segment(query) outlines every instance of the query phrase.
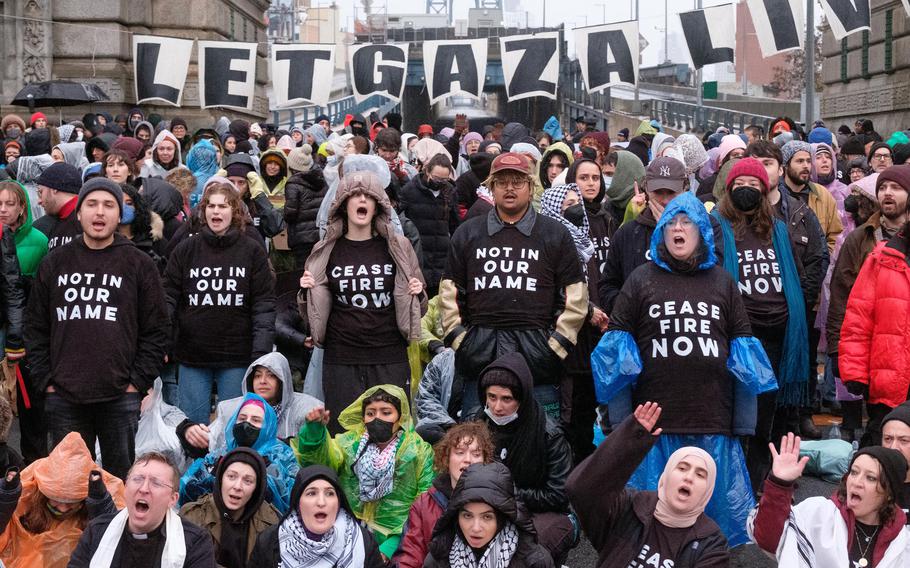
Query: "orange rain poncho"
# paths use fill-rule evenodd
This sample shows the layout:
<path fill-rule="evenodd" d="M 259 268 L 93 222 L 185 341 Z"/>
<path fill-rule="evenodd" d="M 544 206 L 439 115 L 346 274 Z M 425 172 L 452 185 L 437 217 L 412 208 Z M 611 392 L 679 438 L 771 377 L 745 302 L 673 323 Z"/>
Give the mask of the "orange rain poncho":
<path fill-rule="evenodd" d="M 7 568 L 27 568 L 40 566 L 46 568 L 65 568 L 82 532 L 73 518 L 63 520 L 44 533 L 34 534 L 26 530 L 20 522 L 20 517 L 33 506 L 38 490 L 50 499 L 65 502 L 75 502 L 85 500 L 88 495 L 88 483 L 90 472 L 99 468 L 93 461 L 87 447 L 79 434 L 72 431 L 51 452 L 47 458 L 37 460 L 21 472 L 22 491 L 18 504 L 6 529 L 0 536 L 0 558 Z M 103 480 L 118 509 L 125 507 L 123 496 L 124 486 L 120 479 L 102 470 Z"/>

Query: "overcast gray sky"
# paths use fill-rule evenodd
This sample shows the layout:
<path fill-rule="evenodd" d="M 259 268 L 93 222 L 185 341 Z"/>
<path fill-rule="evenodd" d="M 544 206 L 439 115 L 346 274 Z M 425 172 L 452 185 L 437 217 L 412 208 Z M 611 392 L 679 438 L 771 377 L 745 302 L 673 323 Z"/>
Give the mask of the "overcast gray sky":
<path fill-rule="evenodd" d="M 630 9 L 636 0 L 603 0 L 599 2 L 588 0 L 503 0 L 506 7 L 516 5 L 520 8 L 512 14 L 511 21 L 525 21 L 525 10 L 531 27 L 542 24 L 542 8 L 546 5 L 546 23 L 549 27 L 563 22 L 567 29 L 603 23 L 606 15 L 606 22 L 616 22 L 630 19 Z M 643 65 L 647 66 L 656 64 L 664 60 L 664 24 L 665 4 L 669 10 L 668 24 L 670 36 L 676 35 L 676 41 L 670 37 L 669 58 L 676 62 L 688 62 L 684 41 L 677 13 L 695 9 L 695 0 L 639 0 L 640 14 L 640 32 L 650 44 L 643 52 Z M 373 12 L 378 13 L 425 13 L 426 0 L 373 0 Z M 346 28 L 351 25 L 355 11 L 362 17 L 363 7 L 360 0 L 336 0 L 342 12 L 341 20 Z M 469 8 L 474 7 L 474 0 L 455 0 L 455 19 L 466 19 Z M 732 0 L 703 0 L 703 7 L 729 4 Z M 312 0 L 313 4 L 328 5 L 330 0 Z M 570 52 L 575 53 L 571 34 L 568 34 Z M 821 10 L 820 6 L 816 4 L 816 20 Z M 684 52 L 674 58 L 674 52 Z"/>

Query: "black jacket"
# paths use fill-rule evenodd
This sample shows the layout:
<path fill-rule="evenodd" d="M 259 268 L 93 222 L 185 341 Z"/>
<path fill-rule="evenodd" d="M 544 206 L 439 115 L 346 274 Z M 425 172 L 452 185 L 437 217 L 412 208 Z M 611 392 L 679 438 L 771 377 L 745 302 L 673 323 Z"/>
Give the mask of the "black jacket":
<path fill-rule="evenodd" d="M 285 195 L 284 218 L 288 229 L 288 244 L 293 249 L 301 246 L 312 245 L 319 241 L 319 232 L 316 222 L 318 211 L 328 189 L 323 173 L 321 169 L 314 168 L 308 171 L 295 173 L 287 180 L 284 191 Z"/>
<path fill-rule="evenodd" d="M 506 426 L 498 426 L 488 418 L 481 407 L 474 420 L 486 422 L 492 434 L 495 447 L 494 458 L 505 463 L 513 473 L 516 496 L 533 512 L 568 512 L 568 502 L 565 492 L 565 483 L 572 466 L 572 455 L 570 447 L 560 426 L 550 419 L 533 396 L 534 383 L 527 362 L 519 353 L 510 353 L 499 358 L 484 369 L 482 375 L 493 369 L 504 369 L 516 376 L 521 384 L 520 402 L 518 419 Z M 478 400 L 485 401 L 484 390 L 478 380 Z M 499 459 L 505 453 L 505 459 Z"/>
<path fill-rule="evenodd" d="M 207 531 L 183 519 L 182 524 L 186 549 L 186 558 L 183 564 L 184 568 L 215 568 L 214 549 L 211 536 Z M 90 522 L 84 531 L 71 557 L 67 568 L 88 568 L 92 558 L 99 546 L 105 531 L 110 524 L 116 513 L 112 513 L 100 517 Z M 110 568 L 129 568 L 120 564 L 122 551 L 118 545 L 118 550 L 114 553 Z"/>
<path fill-rule="evenodd" d="M 478 198 L 476 192 L 477 188 L 488 178 L 494 156 L 485 152 L 478 152 L 469 157 L 470 169 L 459 176 L 455 182 L 455 186 L 460 218 L 464 219 L 468 211 Z"/>
<path fill-rule="evenodd" d="M 421 265 L 429 297 L 435 295 L 444 270 L 449 249 L 450 236 L 458 226 L 458 211 L 453 188 L 450 183 L 436 197 L 426 185 L 424 176 L 421 174 L 411 179 L 401 190 L 399 210 L 416 226 L 419 233 L 423 256 Z"/>
<path fill-rule="evenodd" d="M 612 310 L 617 297 L 624 283 L 635 269 L 649 261 L 651 238 L 657 222 L 649 208 L 645 208 L 635 219 L 619 227 L 613 235 L 604 271 L 600 278 L 598 289 L 601 309 L 609 315 Z M 720 226 L 712 216 L 711 221 L 714 236 L 715 250 L 720 265 L 723 261 L 723 240 Z"/>
<path fill-rule="evenodd" d="M 460 510 L 469 503 L 482 502 L 491 506 L 497 513 L 497 517 L 504 517 L 518 528 L 518 545 L 507 568 L 553 568 L 553 560 L 549 553 L 536 542 L 536 535 L 533 524 L 525 511 L 520 508 L 513 490 L 513 482 L 509 469 L 499 463 L 494 462 L 490 464 L 473 464 L 464 471 L 454 489 L 445 511 L 436 524 L 423 568 L 450 568 L 449 555 L 458 532 L 457 523 Z"/>
<path fill-rule="evenodd" d="M 116 400 L 132 384 L 141 394 L 149 389 L 160 372 L 168 340 L 168 322 L 166 301 L 157 269 L 150 257 L 121 235 L 115 233 L 113 244 L 101 250 L 90 249 L 78 238 L 49 252 L 42 262 L 31 288 L 25 334 L 34 392 L 43 392 L 50 384 L 68 401 L 83 404 Z M 79 296 L 71 298 L 74 289 Z"/>
<path fill-rule="evenodd" d="M 0 311 L 0 326 L 6 327 L 6 348 L 12 350 L 24 349 L 24 313 L 27 301 L 26 294 L 26 279 L 21 274 L 15 243 L 15 232 L 4 226 L 0 226 L 0 301 L 2 301 L 2 311 Z"/>
<path fill-rule="evenodd" d="M 803 295 L 807 304 L 807 308 L 811 310 L 819 296 L 820 290 L 830 262 L 826 239 L 816 215 L 807 204 L 791 196 L 781 181 L 781 199 L 776 207 L 772 208 L 777 216 L 786 223 L 797 267 L 800 273 Z"/>
<path fill-rule="evenodd" d="M 169 260 L 165 280 L 169 312 L 177 330 L 175 354 L 178 361 L 191 366 L 213 367 L 244 366 L 272 349 L 275 333 L 275 280 L 263 249 L 234 228 L 219 238 L 206 227 L 198 234 L 183 241 L 173 252 Z"/>
<path fill-rule="evenodd" d="M 164 222 L 164 241 L 169 241 L 183 224 L 183 197 L 173 185 L 159 178 L 143 178 L 142 196 L 148 201 L 152 210 L 159 215 Z"/>
<path fill-rule="evenodd" d="M 658 522 L 653 518 L 658 496 L 654 491 L 633 491 L 624 487 L 657 439 L 644 429 L 633 417 L 629 417 L 602 443 L 594 453 L 577 466 L 568 479 L 567 490 L 580 524 L 598 555 L 597 568 L 625 568 L 631 565 L 645 565 L 636 561 L 651 527 Z M 726 568 L 730 560 L 726 540 L 716 523 L 703 513 L 690 529 L 689 540 L 675 560 L 674 568 Z"/>

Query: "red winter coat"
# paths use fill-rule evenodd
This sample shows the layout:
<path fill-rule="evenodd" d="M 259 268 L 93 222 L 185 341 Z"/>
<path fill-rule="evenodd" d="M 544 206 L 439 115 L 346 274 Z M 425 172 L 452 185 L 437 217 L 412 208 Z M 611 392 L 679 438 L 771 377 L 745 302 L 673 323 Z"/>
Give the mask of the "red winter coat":
<path fill-rule="evenodd" d="M 910 382 L 910 266 L 908 262 L 908 238 L 904 233 L 906 228 L 886 243 L 880 243 L 867 258 L 850 293 L 842 328 L 839 346 L 839 371 L 844 382 L 857 382 L 869 385 L 869 402 L 884 404 L 893 408 L 906 401 Z"/>
<path fill-rule="evenodd" d="M 444 473 L 436 478 L 429 490 L 419 495 L 410 508 L 409 514 L 398 549 L 393 556 L 392 563 L 399 568 L 422 568 L 427 554 L 433 531 L 437 521 L 443 514 L 452 490 L 449 475 Z"/>

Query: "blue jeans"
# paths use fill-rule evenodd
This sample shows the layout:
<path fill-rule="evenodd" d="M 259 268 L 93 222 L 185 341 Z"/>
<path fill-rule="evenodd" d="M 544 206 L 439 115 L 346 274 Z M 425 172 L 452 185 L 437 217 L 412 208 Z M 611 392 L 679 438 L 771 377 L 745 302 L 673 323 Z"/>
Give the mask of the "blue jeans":
<path fill-rule="evenodd" d="M 166 363 L 159 374 L 162 380 L 162 394 L 164 402 L 173 406 L 177 406 L 178 400 L 177 369 L 177 364 L 173 362 Z"/>
<path fill-rule="evenodd" d="M 216 368 L 190 367 L 180 364 L 178 378 L 178 406 L 192 422 L 208 424 L 210 420 L 210 400 L 213 382 L 217 385 L 218 402 L 242 396 L 242 383 L 246 368 L 242 367 L 228 368 Z"/>

